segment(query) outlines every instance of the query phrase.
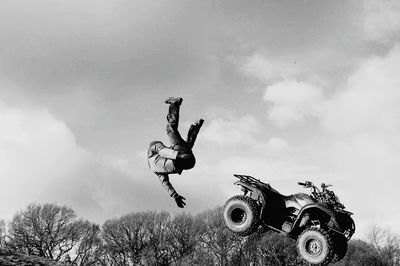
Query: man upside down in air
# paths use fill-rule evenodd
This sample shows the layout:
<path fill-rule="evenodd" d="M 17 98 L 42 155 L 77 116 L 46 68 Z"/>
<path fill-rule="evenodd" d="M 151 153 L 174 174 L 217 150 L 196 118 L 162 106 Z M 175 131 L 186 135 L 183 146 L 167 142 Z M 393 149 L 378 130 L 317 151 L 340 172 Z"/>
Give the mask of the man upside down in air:
<path fill-rule="evenodd" d="M 150 143 L 148 154 L 148 161 L 151 172 L 152 171 L 158 176 L 162 185 L 167 191 L 171 197 L 173 197 L 178 207 L 182 208 L 187 204 L 183 201 L 186 199 L 177 193 L 169 180 L 169 174 L 181 174 L 183 170 L 187 170 L 193 168 L 195 164 L 195 158 L 193 154 L 192 149 L 200 129 L 202 127 L 204 120 L 200 119 L 190 126 L 186 141 L 183 140 L 178 130 L 179 116 L 180 105 L 182 104 L 183 99 L 178 97 L 179 98 L 170 97 L 164 102 L 169 105 L 169 111 L 167 117 L 167 124 L 166 131 L 172 146 L 167 147 L 160 141 L 154 141 Z"/>

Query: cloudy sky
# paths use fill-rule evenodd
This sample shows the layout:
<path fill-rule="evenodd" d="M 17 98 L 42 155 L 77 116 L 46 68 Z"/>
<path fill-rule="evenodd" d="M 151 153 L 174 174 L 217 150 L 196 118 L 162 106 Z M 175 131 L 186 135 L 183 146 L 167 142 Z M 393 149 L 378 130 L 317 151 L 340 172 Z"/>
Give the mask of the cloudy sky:
<path fill-rule="evenodd" d="M 360 238 L 372 224 L 397 230 L 400 222 L 400 209 L 398 202 L 400 141 L 400 1 L 235 1 L 213 0 L 197 1 L 175 0 L 165 1 L 41 0 L 37 1 L 3 0 L 0 4 L 0 173 L 1 182 L 0 218 L 9 220 L 15 212 L 30 203 L 54 202 L 68 205 L 77 211 L 78 216 L 100 223 L 110 218 L 137 211 L 150 210 L 165 210 L 177 213 L 181 212 L 160 185 L 158 179 L 148 169 L 146 158 L 148 143 L 153 140 L 167 141 L 165 133 L 165 118 L 167 107 L 162 101 L 169 96 L 183 96 L 181 131 L 185 133 L 190 123 L 201 117 L 206 120 L 194 149 L 197 159 L 196 168 L 170 178 L 178 192 L 188 199 L 185 211 L 194 213 L 223 204 L 231 196 L 240 192 L 233 184 L 233 172 L 254 175 L 285 194 L 307 191 L 297 186 L 297 181 L 308 180 L 333 184 L 335 191 L 349 210 L 354 212 Z"/>

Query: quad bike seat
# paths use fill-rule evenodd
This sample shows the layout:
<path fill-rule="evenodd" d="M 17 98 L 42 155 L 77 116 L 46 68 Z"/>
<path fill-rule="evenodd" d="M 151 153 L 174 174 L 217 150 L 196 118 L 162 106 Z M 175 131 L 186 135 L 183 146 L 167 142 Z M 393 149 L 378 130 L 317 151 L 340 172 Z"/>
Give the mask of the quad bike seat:
<path fill-rule="evenodd" d="M 293 207 L 299 209 L 300 209 L 304 206 L 315 202 L 311 197 L 311 196 L 305 193 L 299 193 L 288 195 L 284 195 L 279 192 L 270 186 L 269 185 L 269 189 L 272 191 L 285 202 L 286 208 L 290 208 Z"/>
<path fill-rule="evenodd" d="M 308 194 L 304 193 L 296 193 L 298 194 L 294 194 L 286 196 L 281 194 L 281 196 L 285 202 L 286 208 L 295 208 L 299 210 L 300 209 L 304 206 L 315 202 Z"/>

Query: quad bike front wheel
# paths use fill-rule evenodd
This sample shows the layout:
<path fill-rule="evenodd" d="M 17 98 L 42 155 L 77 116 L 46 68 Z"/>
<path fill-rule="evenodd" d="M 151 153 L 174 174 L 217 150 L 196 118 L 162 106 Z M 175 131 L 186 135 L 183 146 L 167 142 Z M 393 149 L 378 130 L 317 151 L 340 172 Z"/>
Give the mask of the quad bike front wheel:
<path fill-rule="evenodd" d="M 260 210 L 256 202 L 252 199 L 246 196 L 241 195 L 237 195 L 229 199 L 226 203 L 223 209 L 223 215 L 226 226 L 233 232 L 241 236 L 247 236 L 254 232 L 258 228 L 259 222 L 259 218 Z"/>
<path fill-rule="evenodd" d="M 333 248 L 331 236 L 324 230 L 319 228 L 308 228 L 303 231 L 300 235 L 297 240 L 297 246 L 298 254 L 308 263 L 312 265 L 327 265 L 331 260 L 333 256 Z"/>

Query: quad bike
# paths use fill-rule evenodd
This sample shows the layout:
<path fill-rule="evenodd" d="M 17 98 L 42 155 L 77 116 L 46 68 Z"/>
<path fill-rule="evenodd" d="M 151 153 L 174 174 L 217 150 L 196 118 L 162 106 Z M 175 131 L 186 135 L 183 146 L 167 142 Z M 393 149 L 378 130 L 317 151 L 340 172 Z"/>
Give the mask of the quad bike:
<path fill-rule="evenodd" d="M 226 226 L 235 233 L 242 236 L 247 236 L 254 232 L 260 225 L 267 229 L 275 231 L 297 240 L 296 244 L 299 255 L 308 263 L 314 265 L 323 265 L 341 260 L 347 252 L 347 243 L 355 231 L 355 224 L 351 217 L 352 213 L 347 211 L 333 191 L 327 189 L 330 185 L 321 184 L 322 191 L 309 181 L 297 183 L 306 188 L 311 188 L 311 195 L 300 193 L 287 196 L 281 194 L 266 183 L 247 175 L 233 175 L 240 180 L 234 183 L 240 186 L 244 194 L 235 196 L 229 199 L 224 206 L 223 213 Z"/>

